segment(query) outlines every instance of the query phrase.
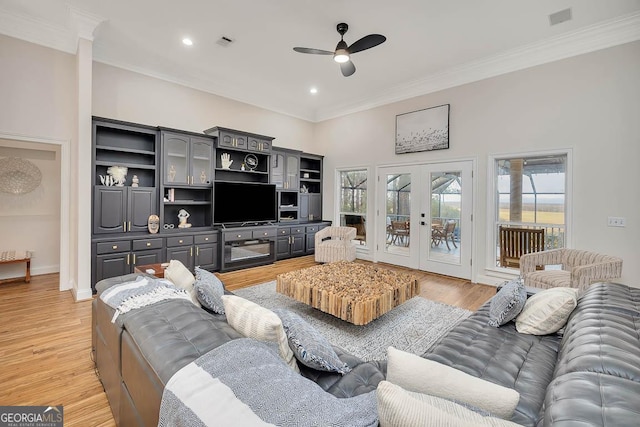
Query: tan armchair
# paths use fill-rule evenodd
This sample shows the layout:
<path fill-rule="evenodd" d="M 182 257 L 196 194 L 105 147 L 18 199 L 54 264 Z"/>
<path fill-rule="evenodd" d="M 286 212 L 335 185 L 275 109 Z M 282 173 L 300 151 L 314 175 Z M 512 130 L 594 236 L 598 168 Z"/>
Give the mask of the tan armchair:
<path fill-rule="evenodd" d="M 334 226 L 330 226 L 318 231 L 315 235 L 315 261 L 320 262 L 351 261 L 355 260 L 356 256 L 356 248 L 352 241 L 356 238 L 356 228 L 352 227 Z"/>
<path fill-rule="evenodd" d="M 621 277 L 622 269 L 622 258 L 576 249 L 556 249 L 547 251 L 537 252 L 523 255 L 520 259 L 520 273 L 523 278 L 525 286 L 537 288 L 570 287 L 579 289 L 581 293 L 594 282 L 607 281 Z M 562 270 L 536 270 L 536 265 L 562 265 Z"/>

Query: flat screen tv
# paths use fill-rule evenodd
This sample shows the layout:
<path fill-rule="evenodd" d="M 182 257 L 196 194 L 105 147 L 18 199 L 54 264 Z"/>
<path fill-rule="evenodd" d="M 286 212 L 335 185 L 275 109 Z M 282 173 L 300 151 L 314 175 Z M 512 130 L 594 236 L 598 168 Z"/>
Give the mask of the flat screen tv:
<path fill-rule="evenodd" d="M 274 184 L 267 184 L 236 182 L 229 182 L 219 181 L 214 183 L 214 223 L 219 224 L 228 224 L 277 221 L 276 190 Z"/>

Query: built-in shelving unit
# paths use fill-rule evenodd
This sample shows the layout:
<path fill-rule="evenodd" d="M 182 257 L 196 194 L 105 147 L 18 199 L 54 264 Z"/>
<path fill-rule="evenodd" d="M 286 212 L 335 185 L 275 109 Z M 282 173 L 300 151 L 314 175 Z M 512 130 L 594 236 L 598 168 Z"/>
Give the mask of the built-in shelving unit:
<path fill-rule="evenodd" d="M 160 263 L 176 258 L 191 270 L 198 265 L 206 269 L 226 271 L 271 263 L 276 259 L 313 253 L 314 236 L 317 231 L 330 223 L 321 221 L 322 157 L 295 150 L 272 147 L 274 138 L 221 127 L 210 128 L 204 134 L 93 117 L 93 177 L 92 270 L 93 286 L 99 280 L 132 272 L 136 266 Z M 226 181 L 235 183 L 272 184 L 276 187 L 277 224 L 252 223 L 234 227 L 218 228 L 213 222 L 215 181 Z M 111 166 L 127 167 L 125 183 L 119 186 L 105 179 Z M 149 229 L 149 221 L 155 214 L 160 218 L 159 231 L 153 234 Z M 188 211 L 188 227 L 180 227 L 180 210 Z"/>

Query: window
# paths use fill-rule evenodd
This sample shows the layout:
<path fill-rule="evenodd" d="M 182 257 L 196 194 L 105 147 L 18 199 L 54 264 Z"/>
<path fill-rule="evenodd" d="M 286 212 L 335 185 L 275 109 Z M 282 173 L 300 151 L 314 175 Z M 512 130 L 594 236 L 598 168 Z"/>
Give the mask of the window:
<path fill-rule="evenodd" d="M 501 243 L 499 235 L 500 226 L 527 229 L 544 229 L 544 249 L 546 250 L 565 247 L 566 236 L 567 204 L 567 154 L 515 156 L 508 158 L 496 158 L 494 168 L 496 188 L 495 225 L 495 258 L 497 267 L 506 267 L 510 265 L 501 265 L 500 251 L 508 252 L 509 248 L 500 248 L 501 245 L 519 245 L 522 251 L 528 252 L 527 243 L 517 242 Z"/>
<path fill-rule="evenodd" d="M 367 194 L 367 187 L 368 169 L 358 169 L 356 170 L 344 170 L 339 172 L 339 215 L 340 225 L 355 227 L 357 231 L 356 243 L 362 245 L 366 245 Z"/>

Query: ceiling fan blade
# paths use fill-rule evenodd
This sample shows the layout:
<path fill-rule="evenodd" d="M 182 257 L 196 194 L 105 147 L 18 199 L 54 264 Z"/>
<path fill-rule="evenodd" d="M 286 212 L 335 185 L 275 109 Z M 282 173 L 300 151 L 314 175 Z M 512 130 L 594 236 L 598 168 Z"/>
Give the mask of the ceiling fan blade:
<path fill-rule="evenodd" d="M 323 50 L 311 48 L 298 47 L 294 47 L 293 50 L 300 53 L 310 54 L 327 55 L 334 55 L 334 52 L 330 51 Z"/>
<path fill-rule="evenodd" d="M 376 46 L 386 41 L 386 37 L 382 35 L 378 34 L 370 34 L 358 40 L 351 45 L 348 49 L 351 54 L 359 52 Z"/>
<path fill-rule="evenodd" d="M 342 74 L 346 77 L 350 76 L 355 73 L 356 69 L 356 68 L 352 61 L 346 61 L 348 62 L 341 63 L 340 66 Z"/>

